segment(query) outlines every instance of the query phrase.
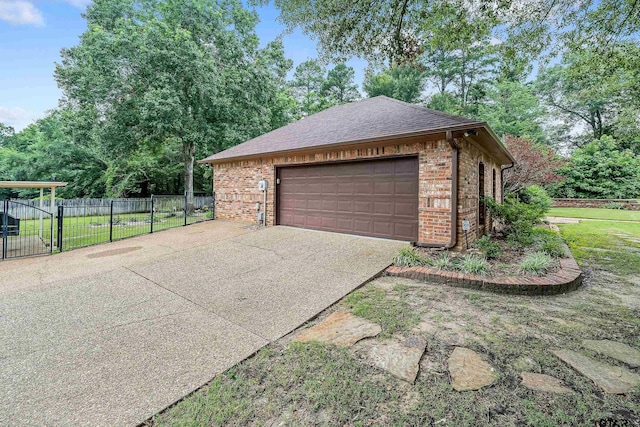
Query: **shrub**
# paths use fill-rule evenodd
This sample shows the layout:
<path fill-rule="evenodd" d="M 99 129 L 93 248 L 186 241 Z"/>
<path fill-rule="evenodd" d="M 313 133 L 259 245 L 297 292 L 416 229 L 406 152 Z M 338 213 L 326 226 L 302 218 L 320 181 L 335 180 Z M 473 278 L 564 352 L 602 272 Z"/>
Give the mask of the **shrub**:
<path fill-rule="evenodd" d="M 500 255 L 501 251 L 498 243 L 491 241 L 490 236 L 485 235 L 476 241 L 473 246 L 479 249 L 487 259 L 491 259 L 496 258 Z"/>
<path fill-rule="evenodd" d="M 441 270 L 449 270 L 453 268 L 453 264 L 450 257 L 449 253 L 445 252 L 434 260 L 433 262 L 433 266 Z"/>
<path fill-rule="evenodd" d="M 463 257 L 458 263 L 458 268 L 463 272 L 471 274 L 486 274 L 489 270 L 490 266 L 487 260 L 480 256 L 473 254 L 468 254 Z"/>
<path fill-rule="evenodd" d="M 544 190 L 537 186 L 531 186 L 521 191 L 518 195 L 508 193 L 503 204 L 499 204 L 494 200 L 490 199 L 486 199 L 486 203 L 495 220 L 503 226 L 505 233 L 509 239 L 525 245 L 529 245 L 533 243 L 531 236 L 534 226 L 540 223 L 550 208 L 551 204 L 551 200 Z"/>
<path fill-rule="evenodd" d="M 542 275 L 554 264 L 554 260 L 547 253 L 541 252 L 535 252 L 526 256 L 522 261 L 520 267 L 520 272 L 523 274 L 529 274 Z"/>
<path fill-rule="evenodd" d="M 530 206 L 534 211 L 538 213 L 541 219 L 551 208 L 551 199 L 543 188 L 536 185 L 533 185 L 526 188 L 519 193 L 520 198 L 522 202 Z"/>
<path fill-rule="evenodd" d="M 400 267 L 413 267 L 429 265 L 429 260 L 423 258 L 412 248 L 402 248 L 394 258 L 393 261 L 394 265 Z"/>
<path fill-rule="evenodd" d="M 626 209 L 626 207 L 623 203 L 617 202 L 609 202 L 607 203 L 602 205 L 601 208 L 606 209 L 611 209 L 622 210 Z"/>

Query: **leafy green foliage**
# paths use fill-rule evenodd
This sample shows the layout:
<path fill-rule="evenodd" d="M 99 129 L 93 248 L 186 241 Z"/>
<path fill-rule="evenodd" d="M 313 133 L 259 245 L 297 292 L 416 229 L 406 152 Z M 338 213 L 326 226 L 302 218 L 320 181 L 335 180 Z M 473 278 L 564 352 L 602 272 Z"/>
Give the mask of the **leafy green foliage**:
<path fill-rule="evenodd" d="M 353 68 L 343 63 L 339 63 L 332 69 L 328 71 L 326 79 L 323 83 L 321 90 L 322 96 L 326 98 L 330 105 L 341 104 L 356 101 L 360 96 L 357 86 L 354 82 L 355 72 Z"/>
<path fill-rule="evenodd" d="M 598 48 L 574 49 L 564 55 L 562 64 L 553 66 L 541 72 L 536 81 L 537 91 L 556 119 L 562 121 L 567 128 L 574 128 L 579 125 L 587 127 L 588 132 L 569 139 L 572 145 L 581 146 L 594 139 L 599 139 L 606 135 L 617 136 L 616 131 L 620 130 L 620 136 L 627 140 L 640 135 L 640 124 L 637 119 L 640 103 L 637 98 L 638 92 L 637 82 L 638 74 L 637 68 L 640 63 L 640 46 L 633 43 L 613 44 L 613 49 L 608 58 L 603 59 Z M 627 121 L 630 110 L 636 119 L 631 122 Z"/>
<path fill-rule="evenodd" d="M 292 63 L 284 58 L 282 42 L 276 41 L 261 49 L 255 32 L 257 14 L 243 8 L 239 1 L 210 2 L 203 0 L 102 0 L 89 6 L 85 15 L 87 27 L 77 46 L 62 50 L 62 62 L 56 65 L 55 77 L 64 94 L 63 106 L 72 113 L 68 130 L 75 140 L 96 147 L 108 163 L 104 179 L 108 194 L 127 194 L 143 186 L 148 179 L 144 165 L 159 169 L 164 156 L 183 162 L 182 172 L 171 167 L 172 177 L 182 178 L 184 191 L 193 195 L 194 161 L 269 130 L 286 119 L 283 109 L 289 102 L 288 96 L 282 94 L 286 74 Z"/>
<path fill-rule="evenodd" d="M 560 169 L 559 173 L 567 178 L 552 189 L 552 193 L 557 197 L 602 198 L 621 199 L 638 197 L 640 193 L 640 158 L 630 150 L 621 149 L 616 141 L 608 135 L 593 141 L 575 152 L 566 166 Z"/>
<path fill-rule="evenodd" d="M 477 274 L 482 275 L 487 274 L 490 268 L 490 265 L 486 259 L 480 256 L 473 254 L 468 254 L 463 257 L 457 262 L 457 269 L 465 273 L 472 274 Z"/>
<path fill-rule="evenodd" d="M 554 261 L 551 256 L 546 253 L 542 252 L 535 252 L 526 256 L 522 261 L 520 267 L 520 272 L 523 274 L 530 274 L 541 275 L 545 274 L 550 267 L 554 265 Z"/>
<path fill-rule="evenodd" d="M 414 267 L 430 265 L 430 261 L 422 257 L 417 253 L 415 249 L 411 248 L 402 248 L 394 258 L 392 263 L 396 266 L 401 267 Z"/>
<path fill-rule="evenodd" d="M 365 80 L 362 87 L 369 97 L 373 97 L 381 95 L 411 103 L 417 102 L 420 98 L 424 85 L 424 77 L 422 71 L 415 67 L 410 65 L 395 65 L 377 74 L 370 72 L 365 76 Z"/>
<path fill-rule="evenodd" d="M 491 199 L 486 199 L 487 206 L 490 210 L 495 220 L 502 225 L 507 236 L 517 242 L 523 244 L 531 244 L 531 234 L 535 225 L 541 222 L 542 219 L 550 208 L 551 202 L 550 198 L 542 188 L 535 186 L 531 186 L 522 191 L 518 195 L 511 193 L 506 196 L 503 205 Z"/>
<path fill-rule="evenodd" d="M 324 108 L 321 96 L 321 91 L 325 82 L 324 78 L 325 70 L 317 60 L 307 60 L 296 67 L 293 77 L 293 81 L 290 84 L 299 107 L 299 116 L 307 116 L 319 111 Z"/>
<path fill-rule="evenodd" d="M 487 235 L 484 235 L 473 244 L 474 247 L 479 249 L 483 254 L 485 258 L 489 259 L 493 259 L 498 257 L 501 253 L 500 247 L 498 243 L 491 240 L 491 237 Z"/>
<path fill-rule="evenodd" d="M 546 143 L 547 139 L 542 124 L 545 115 L 545 111 L 531 84 L 524 84 L 518 81 L 504 79 L 496 81 L 491 85 L 487 86 L 486 100 L 478 106 L 478 117 L 489 123 L 494 131 L 501 137 L 508 135 L 527 138 L 537 143 Z"/>
<path fill-rule="evenodd" d="M 555 258 L 560 258 L 565 256 L 564 241 L 557 232 L 544 228 L 537 227 L 532 231 L 533 247 L 537 250 L 545 253 Z"/>

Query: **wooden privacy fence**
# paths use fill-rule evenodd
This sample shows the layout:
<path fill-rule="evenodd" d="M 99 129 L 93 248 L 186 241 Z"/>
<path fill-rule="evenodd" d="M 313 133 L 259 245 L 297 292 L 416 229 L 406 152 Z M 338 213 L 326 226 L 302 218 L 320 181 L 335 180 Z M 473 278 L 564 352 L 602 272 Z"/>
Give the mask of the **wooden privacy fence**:
<path fill-rule="evenodd" d="M 149 202 L 151 198 L 82 198 L 78 199 L 56 199 L 55 206 L 65 206 L 65 217 L 105 215 L 110 215 L 111 211 L 111 202 L 114 202 L 113 213 L 118 214 L 134 213 Z M 159 195 L 153 196 L 158 203 L 164 207 L 174 205 L 176 209 L 182 209 L 184 195 Z M 213 196 L 196 196 L 195 199 L 194 209 L 201 209 L 206 206 L 209 207 L 213 204 Z M 20 204 L 35 207 L 39 207 L 39 201 L 28 199 L 10 199 Z M 21 210 L 22 219 L 36 219 L 38 216 L 37 211 L 27 211 Z M 50 200 L 43 201 L 43 209 L 51 213 Z M 12 212 L 16 205 L 9 206 L 9 215 L 19 214 L 16 212 Z"/>

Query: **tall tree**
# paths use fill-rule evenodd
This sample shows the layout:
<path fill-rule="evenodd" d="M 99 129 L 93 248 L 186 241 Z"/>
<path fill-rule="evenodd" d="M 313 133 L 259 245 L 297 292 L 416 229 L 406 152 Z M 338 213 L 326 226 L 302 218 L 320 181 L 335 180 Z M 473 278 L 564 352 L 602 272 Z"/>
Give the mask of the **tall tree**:
<path fill-rule="evenodd" d="M 489 123 L 494 131 L 500 136 L 511 135 L 517 137 L 526 137 L 538 143 L 546 143 L 546 136 L 542 124 L 545 113 L 544 109 L 530 84 L 523 84 L 517 81 L 500 80 L 489 86 L 486 99 L 479 105 L 477 117 Z"/>
<path fill-rule="evenodd" d="M 600 139 L 604 134 L 613 134 L 621 112 L 640 114 L 640 103 L 637 90 L 640 85 L 637 80 L 638 74 L 637 67 L 640 63 L 640 45 L 633 43 L 623 43 L 613 50 L 608 60 L 602 60 L 597 49 L 577 49 L 564 56 L 562 64 L 548 68 L 537 77 L 537 89 L 543 101 L 555 115 L 556 119 L 562 120 L 569 126 L 578 129 L 585 126 L 589 135 L 581 135 L 573 142 L 578 146 L 594 139 Z"/>
<path fill-rule="evenodd" d="M 323 83 L 321 91 L 322 95 L 328 99 L 329 103 L 334 104 L 341 104 L 351 102 L 359 98 L 360 94 L 354 80 L 355 73 L 353 68 L 343 63 L 338 64 L 332 69 L 328 71 L 326 80 Z"/>
<path fill-rule="evenodd" d="M 64 94 L 63 104 L 67 109 L 80 110 L 92 127 L 90 132 L 104 147 L 130 159 L 141 149 L 152 154 L 161 152 L 167 147 L 180 146 L 183 165 L 184 190 L 193 201 L 194 161 L 198 150 L 218 151 L 271 128 L 273 99 L 277 99 L 279 75 L 270 64 L 273 57 L 273 45 L 266 51 L 260 50 L 255 31 L 257 15 L 247 10 L 236 0 L 213 2 L 201 0 L 95 0 L 85 13 L 88 29 L 81 37 L 79 45 L 62 51 L 62 62 L 56 66 L 56 79 Z"/>
<path fill-rule="evenodd" d="M 313 114 L 321 109 L 321 91 L 325 82 L 325 69 L 321 66 L 317 60 L 307 60 L 296 67 L 293 77 L 293 80 L 290 84 L 299 106 L 299 112 L 301 116 L 307 116 Z"/>
<path fill-rule="evenodd" d="M 423 44 L 436 34 L 439 39 L 455 39 L 460 33 L 459 20 L 451 20 L 451 25 L 433 28 L 431 22 L 438 23 L 442 11 L 451 15 L 451 11 L 478 26 L 487 25 L 508 36 L 508 48 L 503 52 L 511 58 L 524 57 L 523 52 L 538 55 L 551 47 L 553 41 L 562 41 L 554 47 L 553 51 L 570 46 L 594 45 L 606 52 L 613 42 L 638 35 L 640 28 L 640 2 L 612 0 L 557 0 L 552 2 L 538 1 L 523 2 L 518 0 L 495 1 L 437 0 L 433 1 L 415 0 L 383 0 L 372 2 L 329 0 L 322 1 L 306 0 L 291 1 L 285 0 L 271 0 L 280 11 L 280 18 L 290 29 L 298 27 L 318 40 L 319 48 L 322 55 L 342 58 L 356 56 L 375 61 L 401 62 L 410 61 L 422 52 Z M 258 4 L 268 4 L 270 0 L 252 0 Z"/>
<path fill-rule="evenodd" d="M 420 100 L 424 86 L 424 76 L 422 71 L 418 68 L 412 65 L 394 65 L 388 69 L 384 69 L 381 73 L 375 74 L 369 70 L 363 83 L 363 88 L 369 97 L 373 97 L 383 95 L 411 103 L 416 103 Z"/>

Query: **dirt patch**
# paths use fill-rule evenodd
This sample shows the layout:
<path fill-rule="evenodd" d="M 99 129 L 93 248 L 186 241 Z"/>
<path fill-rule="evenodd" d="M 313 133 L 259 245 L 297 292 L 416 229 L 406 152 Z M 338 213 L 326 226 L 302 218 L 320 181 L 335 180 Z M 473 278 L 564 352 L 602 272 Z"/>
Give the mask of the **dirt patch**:
<path fill-rule="evenodd" d="M 87 255 L 87 258 L 92 259 L 120 255 L 136 251 L 143 248 L 140 246 L 133 246 L 131 247 L 127 247 L 109 250 L 94 253 Z"/>

